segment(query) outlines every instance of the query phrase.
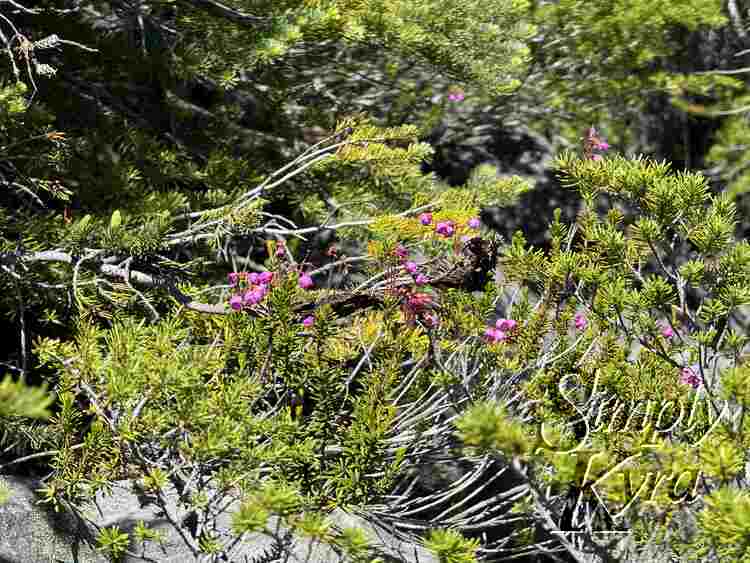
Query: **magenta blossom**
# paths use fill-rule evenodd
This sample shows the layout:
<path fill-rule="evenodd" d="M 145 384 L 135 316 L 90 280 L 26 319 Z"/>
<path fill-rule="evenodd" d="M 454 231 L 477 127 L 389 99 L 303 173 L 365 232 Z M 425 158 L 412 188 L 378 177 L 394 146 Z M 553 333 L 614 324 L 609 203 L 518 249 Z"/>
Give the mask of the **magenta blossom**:
<path fill-rule="evenodd" d="M 449 237 L 453 235 L 455 231 L 455 227 L 453 221 L 448 221 L 446 222 L 441 222 L 437 224 L 436 228 L 436 232 L 446 237 Z"/>
<path fill-rule="evenodd" d="M 415 283 L 418 285 L 424 285 L 428 283 L 429 282 L 429 278 L 425 275 L 421 273 L 417 275 L 415 279 Z"/>
<path fill-rule="evenodd" d="M 258 274 L 253 272 L 254 273 L 250 273 L 247 277 L 248 281 L 252 284 L 257 284 L 259 279 L 259 275 Z"/>
<path fill-rule="evenodd" d="M 463 101 L 465 97 L 464 93 L 459 91 L 460 92 L 453 92 L 448 95 L 448 99 L 453 102 L 458 102 Z"/>
<path fill-rule="evenodd" d="M 674 337 L 674 332 L 670 325 L 666 324 L 665 323 L 662 327 L 661 333 L 662 335 L 665 339 L 670 339 L 673 335 Z"/>
<path fill-rule="evenodd" d="M 479 229 L 481 225 L 481 222 L 479 218 L 474 217 L 469 220 L 468 223 L 469 228 L 474 229 Z"/>
<path fill-rule="evenodd" d="M 432 214 L 430 213 L 421 213 L 418 218 L 421 223 L 421 224 L 426 226 L 431 224 L 433 219 Z"/>
<path fill-rule="evenodd" d="M 283 241 L 278 241 L 276 246 L 275 255 L 276 257 L 280 258 L 285 256 L 285 249 L 286 251 L 285 242 Z"/>
<path fill-rule="evenodd" d="M 229 303 L 230 305 L 233 310 L 237 311 L 241 309 L 243 305 L 243 301 L 242 297 L 238 294 L 235 294 L 230 298 Z"/>
<path fill-rule="evenodd" d="M 299 276 L 298 285 L 303 289 L 309 289 L 315 285 L 311 277 L 308 274 L 304 273 Z"/>
<path fill-rule="evenodd" d="M 595 145 L 596 150 L 607 151 L 610 147 L 610 145 L 605 141 L 601 141 Z"/>
<path fill-rule="evenodd" d="M 582 330 L 586 328 L 587 324 L 587 320 L 584 314 L 582 313 L 577 313 L 574 318 L 574 323 L 577 330 Z"/>
<path fill-rule="evenodd" d="M 696 389 L 701 385 L 701 381 L 698 375 L 690 368 L 683 368 L 681 371 L 680 380 L 679 378 L 680 383 L 691 386 L 692 388 Z"/>
<path fill-rule="evenodd" d="M 602 161 L 603 159 L 602 155 L 596 154 L 595 154 L 591 157 L 593 161 Z"/>
<path fill-rule="evenodd" d="M 315 320 L 313 316 L 308 316 L 303 319 L 302 324 L 304 327 L 309 328 L 313 326 Z"/>
<path fill-rule="evenodd" d="M 503 318 L 496 321 L 496 328 L 503 332 L 509 332 L 513 330 L 517 325 L 517 321 L 511 319 L 507 319 Z"/>
<path fill-rule="evenodd" d="M 408 251 L 404 246 L 399 243 L 396 247 L 394 251 L 395 255 L 401 259 L 405 259 L 408 255 Z"/>
<path fill-rule="evenodd" d="M 262 284 L 268 284 L 272 281 L 274 276 L 273 272 L 268 271 L 264 271 L 258 275 L 258 282 Z"/>
<path fill-rule="evenodd" d="M 416 274 L 418 267 L 416 263 L 412 261 L 409 261 L 404 263 L 404 269 L 409 273 L 413 275 Z"/>
<path fill-rule="evenodd" d="M 262 300 L 265 295 L 265 290 L 264 292 L 260 286 L 258 288 L 245 292 L 244 297 L 244 303 L 250 305 L 254 305 L 258 303 Z"/>
<path fill-rule="evenodd" d="M 238 284 L 239 278 L 239 274 L 235 272 L 232 272 L 228 274 L 228 280 L 230 284 L 230 285 L 234 286 Z"/>
<path fill-rule="evenodd" d="M 503 341 L 507 339 L 507 335 L 505 332 L 494 327 L 488 327 L 486 330 L 484 335 L 487 340 L 492 343 L 495 343 Z"/>

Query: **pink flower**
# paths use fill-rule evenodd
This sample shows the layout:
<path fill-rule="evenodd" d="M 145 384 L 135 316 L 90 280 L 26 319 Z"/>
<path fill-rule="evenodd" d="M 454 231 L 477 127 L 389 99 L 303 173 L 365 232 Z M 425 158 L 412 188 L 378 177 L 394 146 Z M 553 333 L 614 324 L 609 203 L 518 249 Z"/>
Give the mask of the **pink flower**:
<path fill-rule="evenodd" d="M 403 259 L 407 257 L 408 255 L 408 251 L 404 246 L 399 243 L 396 247 L 394 251 L 395 255 L 400 258 Z"/>
<path fill-rule="evenodd" d="M 421 213 L 418 218 L 421 223 L 421 224 L 426 226 L 431 224 L 433 219 L 432 214 L 430 213 Z"/>
<path fill-rule="evenodd" d="M 313 316 L 307 316 L 307 317 L 303 319 L 302 324 L 304 327 L 309 328 L 313 326 L 315 320 Z"/>
<path fill-rule="evenodd" d="M 463 92 L 453 92 L 448 95 L 448 98 L 450 101 L 457 102 L 463 101 L 465 97 Z"/>
<path fill-rule="evenodd" d="M 268 271 L 264 271 L 258 275 L 258 282 L 262 284 L 268 284 L 272 281 L 274 276 L 273 272 Z"/>
<path fill-rule="evenodd" d="M 408 295 L 406 304 L 409 309 L 416 313 L 423 311 L 427 307 L 432 304 L 433 301 L 432 296 L 426 293 L 412 293 Z"/>
<path fill-rule="evenodd" d="M 423 319 L 425 323 L 428 327 L 432 328 L 438 325 L 439 321 L 439 319 L 436 314 L 432 313 L 427 313 L 423 315 Z"/>
<path fill-rule="evenodd" d="M 485 332 L 485 337 L 488 341 L 492 343 L 496 343 L 507 339 L 506 333 L 494 327 L 488 327 Z"/>
<path fill-rule="evenodd" d="M 699 387 L 701 383 L 699 376 L 690 368 L 684 368 L 681 370 L 680 383 L 687 385 L 689 385 L 695 389 Z"/>
<path fill-rule="evenodd" d="M 230 298 L 229 303 L 232 309 L 236 311 L 241 309 L 243 305 L 243 301 L 242 297 L 238 294 L 235 294 Z"/>
<path fill-rule="evenodd" d="M 239 278 L 239 276 L 237 272 L 232 272 L 228 274 L 228 279 L 230 284 L 233 286 L 237 285 Z"/>
<path fill-rule="evenodd" d="M 449 237 L 453 235 L 455 231 L 455 227 L 452 221 L 446 222 L 441 222 L 437 224 L 436 228 L 436 232 L 446 237 Z"/>
<path fill-rule="evenodd" d="M 314 283 L 311 277 L 308 274 L 304 273 L 299 276 L 298 285 L 303 289 L 308 289 L 313 287 Z"/>
<path fill-rule="evenodd" d="M 286 250 L 284 241 L 278 241 L 276 246 L 275 255 L 280 258 L 285 256 L 285 250 Z"/>
<path fill-rule="evenodd" d="M 609 149 L 610 145 L 605 141 L 600 141 L 599 143 L 594 146 L 598 150 L 605 151 Z"/>
<path fill-rule="evenodd" d="M 593 154 L 591 158 L 595 161 L 599 161 L 603 160 L 603 158 L 602 156 L 598 154 Z"/>
<path fill-rule="evenodd" d="M 413 275 L 416 274 L 417 270 L 418 267 L 416 263 L 412 261 L 409 261 L 404 263 L 404 269 L 409 273 Z"/>
<path fill-rule="evenodd" d="M 248 281 L 252 284 L 257 284 L 258 282 L 259 276 L 258 274 L 253 272 L 254 273 L 250 273 L 247 277 Z"/>
<path fill-rule="evenodd" d="M 582 313 L 577 313 L 574 318 L 574 323 L 577 330 L 584 330 L 587 325 L 587 320 L 584 314 Z"/>
<path fill-rule="evenodd" d="M 503 332 L 509 332 L 513 330 L 517 325 L 517 321 L 510 319 L 503 319 L 505 318 L 496 320 L 496 328 Z"/>
<path fill-rule="evenodd" d="M 244 303 L 248 305 L 254 305 L 258 303 L 264 298 L 264 293 L 261 288 L 257 288 L 252 290 L 245 292 L 244 297 Z"/>
<path fill-rule="evenodd" d="M 468 226 L 472 229 L 479 229 L 481 225 L 481 222 L 479 218 L 473 217 L 475 218 L 471 218 L 468 222 Z"/>
<path fill-rule="evenodd" d="M 429 278 L 425 275 L 421 273 L 417 275 L 415 279 L 415 283 L 418 285 L 424 285 L 428 283 L 429 282 Z"/>
<path fill-rule="evenodd" d="M 674 336 L 674 332 L 670 325 L 666 324 L 665 323 L 662 327 L 661 333 L 664 338 L 668 339 Z"/>

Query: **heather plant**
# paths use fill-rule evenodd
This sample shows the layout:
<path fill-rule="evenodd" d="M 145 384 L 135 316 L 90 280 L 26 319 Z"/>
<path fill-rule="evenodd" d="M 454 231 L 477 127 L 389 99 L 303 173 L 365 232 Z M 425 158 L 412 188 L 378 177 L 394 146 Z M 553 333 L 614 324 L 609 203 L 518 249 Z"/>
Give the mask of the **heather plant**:
<path fill-rule="evenodd" d="M 734 239 L 735 206 L 728 194 L 712 192 L 702 174 L 671 171 L 667 163 L 615 155 L 593 127 L 585 130 L 581 151 L 564 153 L 554 163 L 563 185 L 580 193 L 585 207 L 570 225 L 558 213 L 550 226 L 549 251 L 529 247 L 520 231 L 507 241 L 488 231 L 479 218 L 482 207 L 511 205 L 532 186 L 486 165 L 477 167 L 463 187 L 449 187 L 419 169 L 433 149 L 419 137 L 444 110 L 512 90 L 530 52 L 522 45 L 535 30 L 523 20 L 526 2 L 328 2 L 248 4 L 245 10 L 190 0 L 177 6 L 154 3 L 96 44 L 110 57 L 64 73 L 69 87 L 107 117 L 89 133 L 81 126 L 68 137 L 42 127 L 35 141 L 54 143 L 45 160 L 31 164 L 14 151 L 2 221 L 3 309 L 16 313 L 22 342 L 16 371 L 44 373 L 57 395 L 52 416 L 42 428 L 19 421 L 19 416 L 45 417 L 51 404 L 43 392 L 5 378 L 0 388 L 5 441 L 35 434 L 33 459 L 49 461 L 41 499 L 90 523 L 91 500 L 127 479 L 144 502 L 159 508 L 196 560 L 231 560 L 241 543 L 259 531 L 274 538 L 273 553 L 286 554 L 290 545 L 275 523 L 348 553 L 355 562 L 379 558 L 360 529 L 335 529 L 325 515 L 342 507 L 422 542 L 444 562 L 542 555 L 590 560 L 655 560 L 654 555 L 739 561 L 746 556 L 746 329 L 742 315 L 748 300 L 748 243 Z M 274 116 L 293 114 L 294 85 L 331 64 L 325 57 L 343 46 L 341 57 L 361 69 L 384 52 L 391 78 L 412 64 L 444 72 L 441 79 L 404 84 L 389 123 L 319 101 L 308 105 L 304 123 L 325 125 L 329 132 L 284 160 L 259 149 L 271 135 L 249 135 L 222 102 L 199 108 L 185 100 L 183 79 L 218 81 L 223 95 L 241 86 L 250 67 L 255 94 L 265 92 Z M 566 2 L 539 7 L 552 19 L 573 10 L 570 38 L 629 38 L 646 12 L 620 7 L 600 23 L 601 10 Z M 27 110 L 23 83 L 14 80 L 0 92 L 5 151 L 39 124 Z M 95 531 L 98 549 L 115 559 L 161 537 L 140 524 L 128 532 L 113 526 Z M 688 9 L 663 4 L 670 22 L 719 24 L 713 3 Z M 669 46 L 641 54 L 613 43 L 611 65 L 648 63 Z M 435 490 L 420 489 L 425 476 L 455 461 L 464 473 Z M 310 258 L 307 242 L 324 232 L 349 246 L 346 254 L 331 245 L 324 260 Z M 160 90 L 160 104 L 134 109 L 125 75 L 140 88 Z M 40 82 L 39 93 L 54 112 L 65 114 L 72 99 L 51 95 Z M 31 309 L 62 334 L 27 325 Z M 291 77 L 287 72 L 312 60 L 317 64 Z M 125 34 L 138 48 L 117 50 Z M 285 201 L 298 212 L 286 216 L 277 209 Z M 15 59 L 32 61 L 26 43 Z M 232 529 L 217 523 L 229 510 Z M 403 116 L 414 114 L 422 122 L 404 124 Z M 638 31 L 653 35 L 659 20 Z M 51 182 L 60 175 L 70 188 Z"/>
<path fill-rule="evenodd" d="M 544 515 L 557 533 L 584 531 L 566 537 L 565 549 L 581 558 L 586 550 L 606 551 L 606 541 L 594 541 L 596 531 L 626 531 L 637 534 L 653 529 L 677 553 L 690 558 L 717 557 L 743 558 L 744 549 L 731 539 L 742 524 L 720 508 L 728 497 L 743 494 L 746 443 L 742 382 L 746 337 L 741 312 L 748 301 L 747 242 L 734 240 L 734 205 L 726 194 L 711 195 L 707 181 L 700 174 L 670 173 L 668 164 L 616 156 L 595 159 L 563 154 L 555 163 L 563 183 L 580 191 L 585 205 L 575 225 L 552 224 L 552 251 L 546 256 L 525 247 L 519 235 L 506 250 L 505 275 L 527 286 L 537 296 L 534 302 L 521 298 L 517 303 L 520 335 L 497 343 L 512 368 L 508 376 L 519 379 L 526 398 L 509 411 L 478 403 L 457 423 L 465 444 L 486 451 L 501 450 L 509 463 L 525 476 L 534 495 L 536 513 Z M 686 545 L 679 539 L 685 532 L 686 518 L 697 520 L 697 531 Z"/>
<path fill-rule="evenodd" d="M 471 534 L 473 519 L 484 513 L 487 527 L 515 522 L 516 532 L 490 545 L 465 544 L 452 534 L 433 534 L 427 544 L 450 560 L 469 547 L 477 555 L 528 553 L 536 549 L 565 551 L 583 561 L 587 550 L 615 558 L 624 542 L 601 544 L 597 531 L 629 531 L 631 555 L 660 542 L 676 553 L 703 556 L 720 547 L 734 528 L 715 524 L 733 516 L 720 512 L 744 468 L 743 338 L 736 314 L 746 302 L 746 243 L 733 241 L 733 203 L 724 195 L 712 195 L 700 174 L 671 173 L 667 164 L 598 154 L 608 147 L 590 130 L 581 156 L 564 153 L 556 163 L 564 184 L 580 191 L 586 205 L 575 225 L 553 222 L 550 254 L 526 246 L 520 232 L 508 243 L 487 245 L 497 254 L 497 273 L 467 291 L 465 270 L 477 266 L 465 253 L 477 240 L 477 207 L 517 193 L 515 180 L 484 181 L 468 197 L 445 187 L 417 195 L 410 211 L 357 224 L 372 237 L 363 262 L 367 280 L 349 291 L 316 289 L 283 244 L 269 246 L 266 272 L 232 272 L 217 305 L 194 299 L 206 289 L 172 289 L 183 305 L 149 326 L 123 316 L 105 331 L 82 318 L 75 342 L 38 341 L 38 357 L 56 370 L 62 408 L 52 421 L 62 442 L 53 459 L 54 474 L 44 491 L 48 503 L 77 507 L 120 477 L 135 478 L 164 510 L 166 486 L 174 486 L 190 522 L 170 516 L 195 556 L 229 554 L 244 533 L 262 530 L 268 515 L 280 515 L 293 528 L 310 533 L 314 513 L 335 506 L 356 507 L 407 532 L 409 524 L 381 505 L 424 460 L 424 447 L 462 449 L 466 460 L 500 459 L 502 469 L 522 483 L 508 499 L 463 513 L 446 504 L 441 525 Z M 218 510 L 233 498 L 239 504 L 232 535 L 213 526 Z M 694 519 L 698 530 L 688 544 L 673 539 L 684 532 L 684 518 Z M 121 534 L 101 535 L 102 549 L 116 551 Z M 344 539 L 326 533 L 317 519 L 313 536 L 335 543 Z M 153 278 L 131 270 L 134 283 L 153 284 Z M 417 499 L 411 516 L 437 500 Z M 486 466 L 471 478 L 482 491 Z M 426 284 L 415 281 L 419 271 L 429 272 Z M 356 127 L 347 142 L 357 143 Z M 84 412 L 94 420 L 83 427 Z"/>
<path fill-rule="evenodd" d="M 147 325 L 125 314 L 115 315 L 113 328 L 103 329 L 82 316 L 74 342 L 39 340 L 35 349 L 42 362 L 55 370 L 61 408 L 51 422 L 59 441 L 51 463 L 55 470 L 44 490 L 46 501 L 57 507 L 78 507 L 121 477 L 139 478 L 158 506 L 167 511 L 164 488 L 169 482 L 179 492 L 181 501 L 201 524 L 181 533 L 194 554 L 229 554 L 243 533 L 262 528 L 263 522 L 241 516 L 258 508 L 241 508 L 235 521 L 236 537 L 225 537 L 212 525 L 218 510 L 232 495 L 244 506 L 260 487 L 289 487 L 296 504 L 283 511 L 273 498 L 264 500 L 265 512 L 289 516 L 289 525 L 296 525 L 301 514 L 331 506 L 360 506 L 386 495 L 421 441 L 412 439 L 412 427 L 425 422 L 397 410 L 402 401 L 414 402 L 430 388 L 431 358 L 442 334 L 479 332 L 485 312 L 457 294 L 450 297 L 462 306 L 452 308 L 431 285 L 447 284 L 459 291 L 466 278 L 489 273 L 478 261 L 467 262 L 463 249 L 482 241 L 476 216 L 480 205 L 506 198 L 511 200 L 526 187 L 514 179 L 489 179 L 486 175 L 477 177 L 473 198 L 460 198 L 457 190 L 433 185 L 413 197 L 422 203 L 409 212 L 359 222 L 373 236 L 363 263 L 371 262 L 365 282 L 348 291 L 317 290 L 312 276 L 289 255 L 286 244 L 269 244 L 266 272 L 229 272 L 228 286 L 170 289 L 182 306 Z M 341 145 L 388 141 L 364 125 L 364 134 L 347 122 L 340 126 L 351 130 L 346 142 L 313 151 L 295 163 L 300 169 L 322 154 L 347 161 L 352 157 Z M 211 229 L 220 217 L 234 218 L 263 194 L 263 185 L 237 201 L 236 207 L 206 214 Z M 158 285 L 152 274 L 119 268 L 110 272 L 132 280 L 127 285 L 148 303 L 148 297 L 136 287 Z M 123 535 L 110 531 L 99 537 L 102 550 L 120 554 Z M 215 305 L 189 298 L 211 289 L 223 290 L 225 295 Z M 424 207 L 433 207 L 436 225 L 417 214 Z M 275 235 L 295 235 L 298 229 L 275 227 Z M 348 324 L 339 323 L 345 313 L 357 315 Z M 439 375 L 449 383 L 453 378 L 447 370 Z M 191 233 L 200 236 L 202 226 L 198 222 Z M 83 425 L 84 417 L 94 417 L 94 422 Z M 404 370 L 413 373 L 405 382 Z"/>

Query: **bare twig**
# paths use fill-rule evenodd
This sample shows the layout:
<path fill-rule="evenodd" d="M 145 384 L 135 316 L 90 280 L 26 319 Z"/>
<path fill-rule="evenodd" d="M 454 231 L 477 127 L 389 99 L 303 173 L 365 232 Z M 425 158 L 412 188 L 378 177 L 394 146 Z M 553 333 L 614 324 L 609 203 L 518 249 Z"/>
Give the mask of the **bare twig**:
<path fill-rule="evenodd" d="M 0 472 L 7 467 L 28 461 L 32 460 L 46 457 L 50 457 L 58 454 L 61 450 L 47 450 L 49 451 L 40 452 L 21 457 L 14 460 L 6 463 L 0 466 Z M 81 443 L 70 447 L 69 450 L 74 450 L 82 448 L 85 444 Z"/>

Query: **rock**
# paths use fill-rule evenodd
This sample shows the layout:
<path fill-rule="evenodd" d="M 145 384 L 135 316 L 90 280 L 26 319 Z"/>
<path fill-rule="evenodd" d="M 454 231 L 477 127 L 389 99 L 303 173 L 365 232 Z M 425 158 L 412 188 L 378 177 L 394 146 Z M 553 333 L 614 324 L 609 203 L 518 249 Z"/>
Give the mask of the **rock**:
<path fill-rule="evenodd" d="M 140 563 L 146 561 L 165 563 L 209 562 L 210 558 L 197 559 L 179 533 L 155 505 L 143 506 L 130 481 L 116 482 L 110 495 L 97 494 L 96 502 L 84 507 L 82 513 L 89 522 L 85 524 L 73 514 L 62 511 L 57 514 L 40 504 L 34 490 L 41 485 L 36 480 L 4 475 L 0 480 L 7 485 L 10 494 L 7 502 L 0 507 L 0 562 L 5 563 L 48 563 L 52 562 L 103 563 L 110 561 L 94 547 L 99 528 L 117 526 L 122 532 L 131 532 L 140 520 L 149 528 L 163 533 L 163 542 L 130 543 L 129 553 L 122 558 L 122 563 Z M 343 563 L 349 560 L 328 545 L 301 537 L 295 537 L 273 516 L 266 528 L 275 532 L 274 537 L 267 534 L 249 534 L 230 551 L 230 561 L 271 561 L 288 550 L 288 563 Z M 333 528 L 339 530 L 346 527 L 362 528 L 370 539 L 374 557 L 380 557 L 384 563 L 437 563 L 437 558 L 419 544 L 401 540 L 385 528 L 337 508 L 328 516 Z M 231 514 L 238 506 L 235 500 L 215 520 L 215 532 L 227 542 L 231 529 Z M 171 516 L 178 521 L 183 521 L 187 513 L 178 506 L 175 489 L 167 489 L 167 507 Z"/>
<path fill-rule="evenodd" d="M 163 545 L 148 541 L 144 549 L 133 546 L 132 550 L 141 557 L 125 556 L 123 563 L 136 563 L 150 559 L 165 563 L 176 563 L 197 561 L 181 536 L 155 506 L 141 507 L 138 497 L 132 490 L 131 483 L 126 480 L 116 485 L 111 496 L 98 495 L 96 508 L 86 514 L 100 527 L 117 526 L 124 531 L 131 531 L 138 521 L 142 520 L 149 528 L 161 531 L 166 536 Z M 231 561 L 243 561 L 264 560 L 272 553 L 282 553 L 285 544 L 290 554 L 289 563 L 331 563 L 348 561 L 330 546 L 303 538 L 295 537 L 273 516 L 267 524 L 267 530 L 277 530 L 275 539 L 265 533 L 248 534 L 230 553 Z M 402 541 L 383 528 L 372 525 L 360 517 L 337 509 L 328 517 L 334 528 L 354 527 L 363 529 L 370 538 L 374 549 L 384 562 L 423 563 L 437 562 L 436 558 L 430 554 L 421 546 Z M 228 540 L 231 527 L 231 515 L 239 506 L 235 500 L 215 519 L 216 533 Z M 176 491 L 167 488 L 168 509 L 175 519 L 182 520 L 187 514 L 178 507 Z"/>
<path fill-rule="evenodd" d="M 106 563 L 108 560 L 87 544 L 84 539 L 86 532 L 79 524 L 74 516 L 63 512 L 56 513 L 45 506 L 37 504 L 39 498 L 33 491 L 41 485 L 36 480 L 12 476 L 0 476 L 0 483 L 8 488 L 8 497 L 6 502 L 0 505 L 0 560 L 4 563 Z"/>

